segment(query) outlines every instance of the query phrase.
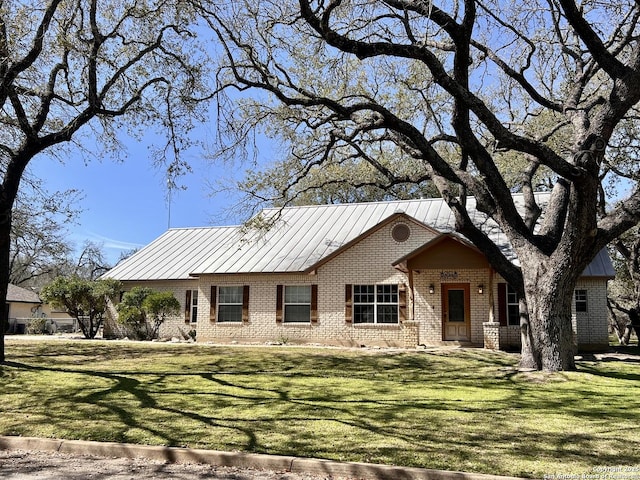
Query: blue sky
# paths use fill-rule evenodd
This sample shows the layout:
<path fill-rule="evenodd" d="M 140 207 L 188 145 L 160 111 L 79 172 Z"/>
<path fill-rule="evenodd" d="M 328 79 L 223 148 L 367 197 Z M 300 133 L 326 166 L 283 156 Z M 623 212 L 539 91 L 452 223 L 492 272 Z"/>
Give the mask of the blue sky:
<path fill-rule="evenodd" d="M 85 162 L 81 155 L 72 155 L 62 163 L 45 152 L 32 160 L 29 171 L 44 181 L 47 189 L 52 192 L 75 188 L 81 190 L 83 197 L 79 205 L 83 210 L 75 225 L 69 229 L 69 239 L 79 249 L 86 239 L 101 245 L 109 261 L 114 265 L 121 253 L 144 246 L 167 230 L 169 217 L 167 200 L 166 179 L 164 172 L 153 166 L 147 148 L 130 141 L 123 156 L 126 160 L 120 163 L 109 157 Z M 171 210 L 171 228 L 184 227 L 238 224 L 247 217 L 241 212 L 230 213 L 237 199 L 228 193 L 213 196 L 208 182 L 222 176 L 227 176 L 232 169 L 213 165 L 203 157 L 202 152 L 192 151 L 187 157 L 194 171 L 179 180 L 187 190 L 175 190 L 172 195 Z"/>

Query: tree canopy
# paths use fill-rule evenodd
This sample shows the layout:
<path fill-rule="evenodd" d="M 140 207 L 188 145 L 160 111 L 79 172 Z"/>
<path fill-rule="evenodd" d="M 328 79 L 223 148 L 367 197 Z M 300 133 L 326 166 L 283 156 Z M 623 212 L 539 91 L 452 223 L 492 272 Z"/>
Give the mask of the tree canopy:
<path fill-rule="evenodd" d="M 79 210 L 78 202 L 79 196 L 78 191 L 54 192 L 47 191 L 40 180 L 29 178 L 23 184 L 14 206 L 12 214 L 10 260 L 10 283 L 17 285 L 40 286 L 64 272 L 60 271 L 72 255 L 72 245 L 68 238 L 67 227 L 74 222 Z"/>
<path fill-rule="evenodd" d="M 166 167 L 170 180 L 189 166 L 180 158 L 180 151 L 189 146 L 190 138 L 188 134 L 194 123 L 204 118 L 198 102 L 204 91 L 201 81 L 208 64 L 209 53 L 196 34 L 196 17 L 190 2 L 164 0 L 153 2 L 130 0 L 49 0 L 45 2 L 34 0 L 5 0 L 0 3 L 0 126 L 0 300 L 5 298 L 8 281 L 12 210 L 23 175 L 30 161 L 37 155 L 46 154 L 62 159 L 65 148 L 85 135 L 92 143 L 82 151 L 87 155 L 99 156 L 101 152 L 115 153 L 120 150 L 117 129 L 126 127 L 134 138 L 147 134 L 150 129 L 156 129 L 167 140 L 156 143 L 152 161 Z M 0 341 L 0 361 L 4 361 L 4 342 Z"/>
<path fill-rule="evenodd" d="M 150 340 L 157 338 L 161 326 L 168 316 L 175 315 L 180 312 L 181 307 L 179 302 L 175 297 L 172 292 L 160 292 L 144 287 L 134 287 L 123 295 L 122 300 L 117 306 L 118 316 L 118 322 L 126 326 L 132 335 L 139 339 Z"/>
<path fill-rule="evenodd" d="M 637 125 L 640 84 L 639 3 L 629 0 L 605 2 L 567 0 L 522 2 L 487 0 L 360 0 L 293 0 L 227 3 L 200 2 L 203 14 L 224 48 L 217 79 L 227 136 L 220 155 L 250 146 L 254 130 L 276 139 L 288 148 L 287 161 L 293 181 L 279 191 L 283 198 L 314 170 L 326 171 L 355 159 L 374 168 L 376 185 L 385 186 L 431 182 L 454 212 L 457 229 L 485 253 L 494 269 L 516 290 L 521 300 L 522 366 L 553 370 L 574 368 L 571 302 L 577 279 L 599 250 L 640 221 L 637 145 Z M 479 210 L 496 221 L 518 254 L 519 264 L 512 263 L 468 214 L 466 207 L 471 195 Z M 553 182 L 550 202 L 541 205 L 535 197 L 536 179 L 543 168 Z M 515 200 L 506 168 L 516 160 L 520 166 L 516 180 L 522 195 Z M 623 199 L 611 194 L 624 191 Z"/>
<path fill-rule="evenodd" d="M 54 281 L 43 288 L 40 295 L 43 300 L 57 307 L 65 309 L 67 313 L 77 320 L 85 338 L 90 339 L 94 338 L 103 324 L 109 300 L 119 294 L 120 282 L 112 279 L 88 280 L 77 277 L 57 277 Z"/>

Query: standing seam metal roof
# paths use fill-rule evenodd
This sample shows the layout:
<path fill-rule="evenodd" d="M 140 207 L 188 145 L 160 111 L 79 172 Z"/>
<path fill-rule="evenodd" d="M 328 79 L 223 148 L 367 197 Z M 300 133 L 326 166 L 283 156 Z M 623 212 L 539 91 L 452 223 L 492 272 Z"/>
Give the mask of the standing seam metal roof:
<path fill-rule="evenodd" d="M 121 280 L 166 280 L 191 279 L 192 275 L 235 273 L 294 273 L 307 271 L 340 248 L 357 238 L 400 211 L 421 223 L 443 233 L 454 233 L 453 215 L 443 199 L 422 199 L 418 200 L 307 206 L 265 210 L 260 214 L 263 219 L 274 221 L 271 229 L 263 230 L 243 226 L 170 229 L 148 245 L 110 270 L 105 276 Z M 475 211 L 474 199 L 470 198 L 468 203 L 473 217 L 511 259 L 516 260 L 505 236 L 493 221 L 487 221 L 483 215 Z M 598 257 L 584 274 L 592 276 L 610 275 L 612 271 L 610 260 Z"/>

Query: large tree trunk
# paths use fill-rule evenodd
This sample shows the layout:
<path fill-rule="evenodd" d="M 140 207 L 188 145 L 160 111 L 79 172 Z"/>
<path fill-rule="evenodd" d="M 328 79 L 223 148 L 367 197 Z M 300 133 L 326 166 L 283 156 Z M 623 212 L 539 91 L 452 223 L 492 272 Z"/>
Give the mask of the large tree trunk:
<path fill-rule="evenodd" d="M 32 157 L 39 150 L 31 144 L 26 151 L 12 158 L 5 167 L 4 179 L 0 188 L 0 306 L 0 322 L 2 326 L 0 334 L 0 363 L 5 363 L 5 347 L 4 324 L 8 322 L 7 295 L 10 274 L 11 236 L 12 216 L 13 208 L 24 170 Z"/>
<path fill-rule="evenodd" d="M 539 352 L 535 350 L 535 343 L 533 337 L 533 332 L 530 325 L 530 321 L 527 304 L 524 298 L 520 296 L 519 301 L 520 320 L 521 342 L 521 358 L 519 368 L 523 370 L 536 370 L 540 369 L 541 361 Z"/>
<path fill-rule="evenodd" d="M 531 368 L 548 371 L 575 370 L 576 343 L 572 325 L 572 307 L 573 294 L 577 278 L 572 272 L 550 261 L 545 263 L 535 262 L 524 262 L 522 267 L 525 291 L 527 313 L 521 317 L 521 326 L 523 342 L 521 361 L 521 368 Z"/>
<path fill-rule="evenodd" d="M 7 314 L 9 313 L 6 300 L 10 275 L 10 245 L 11 223 L 11 214 L 13 201 L 3 201 L 0 198 L 0 303 L 0 363 L 5 363 L 5 328 L 8 324 L 9 319 Z"/>

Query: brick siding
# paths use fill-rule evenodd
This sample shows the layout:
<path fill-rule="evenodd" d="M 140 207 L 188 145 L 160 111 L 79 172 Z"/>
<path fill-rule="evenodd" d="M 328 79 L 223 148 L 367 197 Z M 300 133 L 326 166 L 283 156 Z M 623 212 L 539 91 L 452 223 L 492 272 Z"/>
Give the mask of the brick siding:
<path fill-rule="evenodd" d="M 441 296 L 443 283 L 469 284 L 470 342 L 481 347 L 484 343 L 483 322 L 498 321 L 498 303 L 497 284 L 500 279 L 496 274 L 491 287 L 489 269 L 458 269 L 454 272 L 444 273 L 440 270 L 421 270 L 413 273 L 414 291 L 409 288 L 409 275 L 391 266 L 395 261 L 422 246 L 437 235 L 431 230 L 402 218 L 401 223 L 410 224 L 411 234 L 407 241 L 400 243 L 392 239 L 391 231 L 397 222 L 380 228 L 318 268 L 314 274 L 243 274 L 203 275 L 199 279 L 176 281 L 144 282 L 144 286 L 163 291 L 173 291 L 182 306 L 181 314 L 166 321 L 159 332 L 162 337 L 184 337 L 192 329 L 196 329 L 198 342 L 216 342 L 263 343 L 267 342 L 320 344 L 354 346 L 390 346 L 407 347 L 419 344 L 438 345 L 443 343 Z M 405 284 L 407 289 L 407 325 L 350 324 L 345 321 L 345 284 Z M 574 314 L 578 341 L 582 344 L 606 344 L 607 332 L 606 307 L 606 283 L 601 279 L 584 279 L 577 288 L 588 289 L 588 314 Z M 313 285 L 318 287 L 318 321 L 313 323 L 291 324 L 276 321 L 276 285 Z M 227 323 L 210 320 L 211 286 L 250 286 L 248 310 L 249 316 L 247 322 Z M 184 317 L 186 290 L 198 289 L 198 318 L 195 324 L 185 323 Z M 519 345 L 519 327 L 500 327 L 500 348 Z M 112 310 L 104 332 L 113 331 L 115 309 Z M 137 283 L 127 282 L 126 289 L 132 288 Z M 483 294 L 478 293 L 478 285 L 484 285 Z M 435 288 L 434 294 L 428 293 L 431 283 Z M 493 318 L 490 313 L 492 301 L 494 308 Z"/>

